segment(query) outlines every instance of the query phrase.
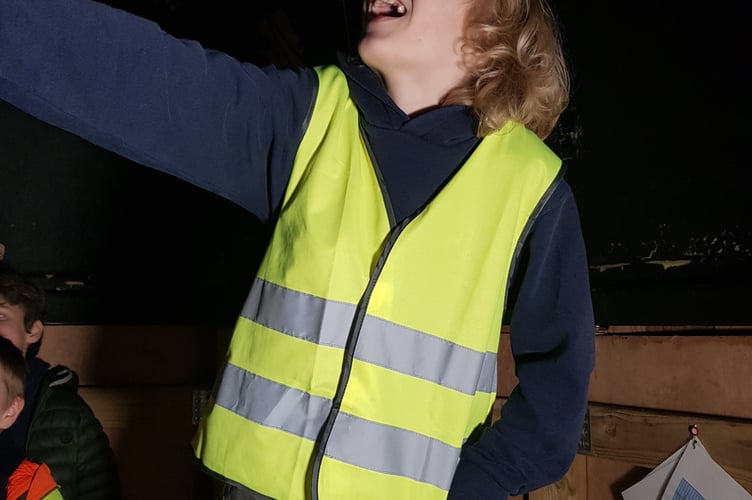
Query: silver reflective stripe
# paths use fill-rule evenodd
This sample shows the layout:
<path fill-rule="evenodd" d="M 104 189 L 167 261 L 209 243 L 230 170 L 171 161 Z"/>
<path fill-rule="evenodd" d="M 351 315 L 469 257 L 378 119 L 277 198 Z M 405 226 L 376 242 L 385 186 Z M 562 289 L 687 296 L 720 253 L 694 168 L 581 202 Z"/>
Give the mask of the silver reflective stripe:
<path fill-rule="evenodd" d="M 432 484 L 448 492 L 460 455 L 460 449 L 448 445 L 440 441 L 409 431 L 364 420 L 341 412 L 334 425 L 325 454 L 331 458 L 374 471 L 411 478 L 417 481 Z"/>
<path fill-rule="evenodd" d="M 496 393 L 496 353 L 476 351 L 428 334 L 368 315 L 364 321 L 355 354 L 357 359 L 401 373 L 433 382 L 448 388 L 470 395 L 480 392 Z M 257 278 L 242 312 L 243 317 L 266 327 L 293 337 L 315 343 L 344 349 L 355 311 L 355 305 L 332 301 L 284 288 Z"/>
<path fill-rule="evenodd" d="M 215 403 L 249 420 L 268 427 L 276 428 L 313 441 L 316 437 L 331 408 L 331 400 L 311 395 L 305 392 L 285 386 L 246 371 L 236 366 L 229 364 L 225 367 Z"/>
<path fill-rule="evenodd" d="M 427 334 L 368 315 L 364 321 L 355 354 L 357 359 L 427 380 L 469 395 L 474 395 L 476 390 L 490 392 L 495 389 L 496 371 L 496 353 L 476 351 Z M 489 373 L 488 368 L 494 370 Z"/>
<path fill-rule="evenodd" d="M 369 421 L 343 413 L 339 413 L 327 445 L 326 456 L 357 466 L 383 473 L 403 476 L 448 490 L 461 450 L 434 439 L 409 431 Z M 216 404 L 258 424 L 277 429 L 314 441 L 331 407 L 331 402 L 252 374 L 234 365 L 226 365 L 216 400 Z M 239 401 L 238 394 L 243 394 Z"/>
<path fill-rule="evenodd" d="M 497 369 L 497 364 L 498 358 L 496 352 L 486 352 L 484 358 L 483 365 L 479 379 L 477 390 L 481 392 L 496 394 L 497 388 L 497 380 L 498 376 Z"/>
<path fill-rule="evenodd" d="M 241 313 L 242 316 L 263 326 L 294 337 L 321 345 L 344 348 L 356 308 L 350 304 L 326 300 L 322 298 L 284 288 L 264 280 L 256 278 Z"/>

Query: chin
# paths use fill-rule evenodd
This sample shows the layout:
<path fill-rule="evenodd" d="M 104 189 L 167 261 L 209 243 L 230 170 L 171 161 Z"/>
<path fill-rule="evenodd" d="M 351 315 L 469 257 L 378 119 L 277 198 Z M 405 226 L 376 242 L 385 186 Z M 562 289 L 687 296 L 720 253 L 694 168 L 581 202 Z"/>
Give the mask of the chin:
<path fill-rule="evenodd" d="M 371 43 L 365 38 L 359 42 L 357 48 L 357 52 L 361 61 L 370 67 L 374 68 L 374 65 L 377 65 L 378 58 L 375 54 Z"/>
<path fill-rule="evenodd" d="M 372 69 L 380 73 L 391 68 L 398 66 L 398 60 L 395 56 L 395 51 L 390 49 L 388 45 L 383 41 L 367 37 L 360 41 L 357 49 L 358 55 L 363 62 Z"/>

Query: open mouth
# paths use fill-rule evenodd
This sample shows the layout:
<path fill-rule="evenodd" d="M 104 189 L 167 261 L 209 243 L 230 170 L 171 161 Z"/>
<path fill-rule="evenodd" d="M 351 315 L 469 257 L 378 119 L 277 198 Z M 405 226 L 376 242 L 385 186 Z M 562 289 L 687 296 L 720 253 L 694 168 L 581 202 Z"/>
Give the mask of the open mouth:
<path fill-rule="evenodd" d="M 405 14 L 407 10 L 404 4 L 399 0 L 373 0 L 366 3 L 366 16 L 370 19 L 385 17 L 394 17 L 396 18 L 401 17 Z"/>

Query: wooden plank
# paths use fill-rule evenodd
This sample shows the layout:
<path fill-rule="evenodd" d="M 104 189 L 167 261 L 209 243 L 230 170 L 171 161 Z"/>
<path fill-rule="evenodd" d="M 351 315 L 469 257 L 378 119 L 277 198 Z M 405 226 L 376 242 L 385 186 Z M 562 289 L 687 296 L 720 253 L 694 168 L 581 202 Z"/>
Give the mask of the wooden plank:
<path fill-rule="evenodd" d="M 739 380 L 752 380 L 752 335 L 720 335 L 716 336 L 672 335 L 621 335 L 609 334 L 596 336 L 596 365 L 591 379 L 589 400 L 601 403 L 742 418 L 752 418 L 752 392 Z M 517 382 L 508 334 L 502 334 L 499 347 L 497 396 L 508 397 Z M 609 327 L 610 332 L 626 330 L 633 331 L 672 331 L 673 327 Z M 729 327 L 713 327 L 719 331 L 747 331 L 747 327 Z M 676 327 L 685 334 L 689 331 Z"/>
<path fill-rule="evenodd" d="M 500 338 L 499 350 L 497 357 L 497 373 L 498 377 L 497 390 L 497 395 L 503 397 L 508 397 L 511 393 L 517 383 L 517 379 L 515 375 L 514 366 L 514 361 L 511 350 L 510 335 L 504 332 Z"/>
<path fill-rule="evenodd" d="M 752 336 L 689 337 L 681 336 L 599 336 L 596 340 L 596 367 L 591 383 L 590 400 L 599 402 L 631 406 L 746 418 L 752 417 L 752 394 L 737 380 L 752 380 Z M 127 385 L 132 384 L 211 385 L 217 372 L 218 361 L 223 355 L 229 332 L 209 328 L 166 326 L 73 326 L 53 325 L 46 328 L 41 357 L 53 363 L 61 363 L 77 371 L 82 385 Z M 502 334 L 500 344 L 498 370 L 499 377 L 498 394 L 507 397 L 517 383 L 508 334 Z"/>
<path fill-rule="evenodd" d="M 591 498 L 595 500 L 600 500 L 600 497 L 590 497 L 588 490 L 587 479 L 588 473 L 586 457 L 578 454 L 564 478 L 557 482 L 551 485 L 532 492 L 528 494 L 529 500 L 587 500 Z"/>
<path fill-rule="evenodd" d="M 590 401 L 628 406 L 742 418 L 752 418 L 752 392 L 743 381 L 752 381 L 752 336 L 598 336 L 596 340 L 596 366 L 591 380 Z"/>
<path fill-rule="evenodd" d="M 588 498 L 595 500 L 623 500 L 621 492 L 641 480 L 650 472 L 651 468 L 638 467 L 628 463 L 609 459 L 587 456 L 587 484 Z"/>
<path fill-rule="evenodd" d="M 693 424 L 699 426 L 701 439 L 711 457 L 748 491 L 752 491 L 752 420 L 743 420 L 643 410 L 597 404 L 590 404 L 590 415 L 591 455 L 626 462 L 634 466 L 654 467 L 667 458 L 690 439 L 688 427 Z"/>
<path fill-rule="evenodd" d="M 748 491 L 752 492 L 752 420 L 736 419 L 623 407 L 591 403 L 589 407 L 590 451 L 579 455 L 619 463 L 611 464 L 596 460 L 588 461 L 585 467 L 586 488 L 582 486 L 581 477 L 570 471 L 562 484 L 558 484 L 536 493 L 530 500 L 541 500 L 551 498 L 576 498 L 580 500 L 587 498 L 598 500 L 610 498 L 620 499 L 620 492 L 636 482 L 690 439 L 689 425 L 697 425 L 700 429 L 700 438 L 713 459 Z M 492 422 L 499 419 L 505 398 L 498 398 L 492 412 Z M 587 496 L 582 496 L 582 491 L 588 491 Z"/>
<path fill-rule="evenodd" d="M 52 364 L 62 364 L 76 371 L 82 386 L 158 385 L 178 385 L 211 386 L 217 372 L 217 343 L 220 329 L 205 327 L 173 326 L 91 326 L 50 325 L 46 327 L 39 356 Z"/>
<path fill-rule="evenodd" d="M 205 500 L 212 497 L 211 479 L 201 471 L 190 447 L 190 442 L 196 430 L 192 420 L 192 391 L 187 388 L 166 387 L 162 388 L 83 388 L 79 391 L 100 420 L 110 440 L 119 468 L 125 499 L 156 500 L 175 498 L 190 500 Z"/>
<path fill-rule="evenodd" d="M 596 334 L 601 335 L 657 334 L 664 335 L 668 333 L 683 335 L 712 334 L 725 335 L 748 335 L 752 334 L 752 326 L 738 325 L 610 325 L 596 327 Z"/>

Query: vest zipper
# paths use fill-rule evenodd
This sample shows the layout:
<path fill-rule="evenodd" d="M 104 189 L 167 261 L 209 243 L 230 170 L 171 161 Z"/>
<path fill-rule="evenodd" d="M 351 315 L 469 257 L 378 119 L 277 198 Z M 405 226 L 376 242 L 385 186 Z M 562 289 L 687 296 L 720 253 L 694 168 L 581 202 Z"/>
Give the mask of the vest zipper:
<path fill-rule="evenodd" d="M 401 233 L 414 217 L 409 217 L 403 221 L 391 232 L 388 240 L 380 256 L 364 293 L 358 305 L 345 348 L 341 374 L 335 395 L 332 401 L 332 407 L 320 431 L 314 447 L 315 451 L 314 458 L 311 468 L 311 500 L 318 500 L 318 481 L 321 467 L 327 443 L 338 415 L 351 372 L 356 346 L 371 296 L 387 258 L 393 248 L 396 241 Z"/>

